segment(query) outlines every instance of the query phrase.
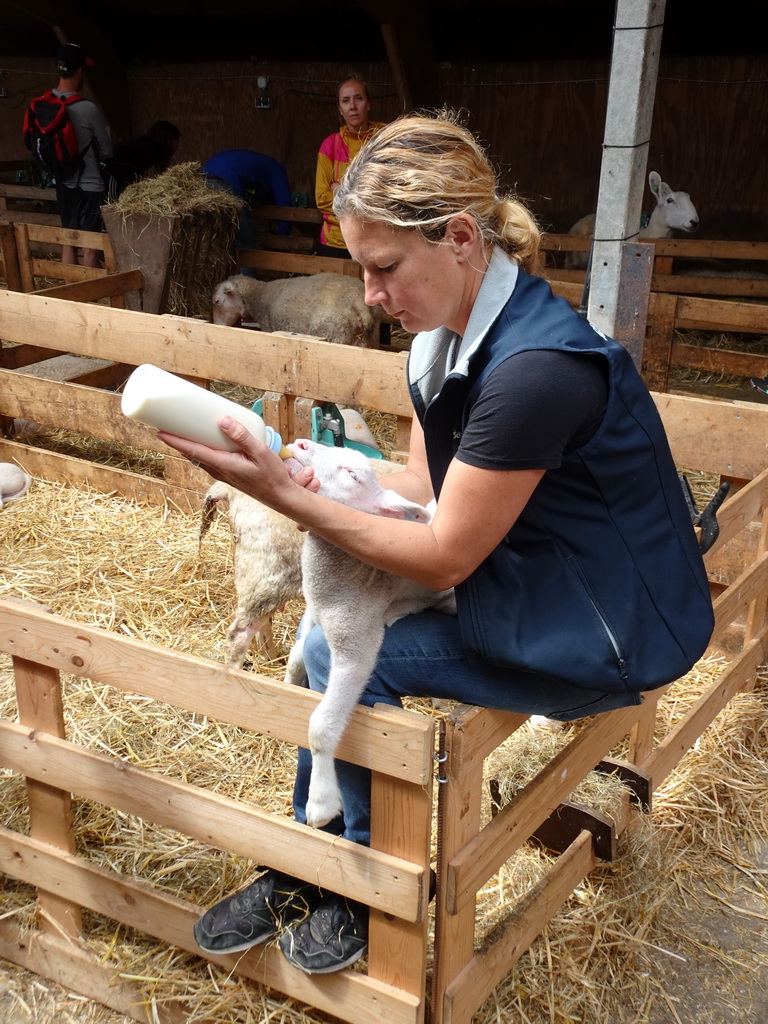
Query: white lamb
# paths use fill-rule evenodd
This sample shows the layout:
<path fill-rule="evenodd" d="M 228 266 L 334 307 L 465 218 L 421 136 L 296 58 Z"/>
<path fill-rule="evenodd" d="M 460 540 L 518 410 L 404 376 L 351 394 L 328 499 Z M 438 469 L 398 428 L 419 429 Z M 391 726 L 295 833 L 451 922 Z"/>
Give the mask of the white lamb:
<path fill-rule="evenodd" d="M 687 192 L 673 191 L 667 183 L 663 182 L 657 172 L 651 171 L 648 178 L 649 187 L 656 200 L 656 205 L 651 214 L 647 226 L 640 229 L 639 238 L 664 238 L 671 237 L 674 231 L 693 232 L 698 228 L 699 222 L 698 214 Z M 591 237 L 594 233 L 596 215 L 592 213 L 581 218 L 570 228 L 569 234 Z M 568 252 L 565 256 L 565 267 L 571 269 L 586 268 L 589 254 L 581 252 Z"/>
<path fill-rule="evenodd" d="M 452 590 L 437 592 L 364 563 L 309 532 L 302 552 L 303 586 L 307 610 L 288 662 L 285 681 L 306 686 L 302 649 L 305 636 L 316 622 L 322 627 L 331 652 L 331 667 L 327 690 L 310 719 L 308 739 L 313 761 L 306 813 L 308 824 L 318 828 L 335 818 L 343 809 L 334 766 L 334 754 L 350 717 L 374 669 L 386 627 L 407 614 L 433 607 L 455 615 L 455 598 Z M 431 511 L 403 498 L 391 489 L 382 488 L 367 458 L 356 450 L 325 447 L 306 440 L 299 440 L 289 447 L 299 464 L 312 466 L 321 485 L 320 494 L 369 513 L 427 523 L 431 520 Z"/>
<path fill-rule="evenodd" d="M 336 274 L 322 273 L 266 282 L 242 275 L 236 275 L 218 284 L 213 293 L 213 324 L 238 325 L 242 317 L 247 316 L 264 332 L 285 331 L 322 338 L 334 343 L 371 348 L 379 346 L 379 325 L 390 320 L 380 306 L 372 307 L 366 305 L 364 284 L 359 279 Z"/>
<path fill-rule="evenodd" d="M 295 523 L 226 483 L 216 481 L 207 491 L 202 505 L 199 538 L 201 542 L 211 526 L 217 511 L 226 513 L 234 538 L 234 582 L 237 601 L 236 613 L 227 632 L 227 666 L 241 669 L 254 637 L 270 661 L 278 656 L 272 633 L 272 616 L 288 601 L 302 596 L 301 571 L 301 552 L 305 534 L 299 531 Z M 377 476 L 404 470 L 404 466 L 381 459 L 370 459 L 370 467 Z M 351 410 L 342 410 L 348 433 L 350 429 L 345 416 Z"/>
<path fill-rule="evenodd" d="M 227 665 L 232 668 L 242 667 L 252 640 L 255 636 L 269 658 L 277 657 L 272 634 L 272 615 L 290 600 L 301 596 L 301 550 L 305 535 L 298 530 L 295 523 L 224 482 L 215 482 L 206 493 L 201 514 L 200 540 L 208 530 L 218 507 L 226 511 L 234 536 L 234 578 L 237 601 L 236 613 L 227 633 Z"/>

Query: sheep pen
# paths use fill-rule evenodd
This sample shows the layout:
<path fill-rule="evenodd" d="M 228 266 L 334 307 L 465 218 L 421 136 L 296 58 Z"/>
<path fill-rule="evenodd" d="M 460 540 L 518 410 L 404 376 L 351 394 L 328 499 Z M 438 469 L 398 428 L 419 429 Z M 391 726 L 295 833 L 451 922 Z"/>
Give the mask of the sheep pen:
<path fill-rule="evenodd" d="M 748 377 L 722 372 L 708 372 L 689 367 L 671 366 L 669 376 L 669 389 L 681 393 L 702 394 L 762 402 L 768 401 L 751 387 Z M 675 330 L 675 341 L 701 348 L 741 352 L 763 357 L 768 355 L 768 335 L 718 332 L 679 328 Z"/>
<path fill-rule="evenodd" d="M 768 1017 L 768 905 L 766 833 L 768 721 L 768 677 L 764 672 L 755 691 L 733 700 L 655 795 L 654 813 L 625 835 L 621 860 L 592 871 L 519 963 L 473 1018 L 477 1024 L 516 1020 L 539 1024 L 570 1021 L 722 1024 Z M 227 624 L 234 605 L 231 535 L 225 525 L 212 530 L 201 555 L 198 549 L 198 517 L 36 479 L 26 495 L 0 512 L 0 548 L 3 553 L 2 595 L 26 598 L 86 623 L 224 662 Z M 289 816 L 295 748 L 105 687 L 66 677 L 68 731 L 136 764 L 173 771 L 189 781 L 200 780 L 237 799 L 252 798 L 268 810 Z M 330 1018 L 273 992 L 257 989 L 210 963 L 89 914 L 89 945 L 124 976 L 142 979 L 149 1005 L 178 998 L 194 1009 L 185 1020 L 298 1024 L 320 1024 Z M 78 835 L 93 860 L 147 878 L 204 907 L 250 879 L 253 864 L 202 846 L 170 831 L 84 801 L 78 808 Z M 0 1019 L 51 1024 L 55 1019 L 80 1024 L 127 1024 L 127 1019 L 7 964 L 0 973 Z M 538 879 L 549 857 L 528 845 L 479 894 L 478 946 L 503 916 L 505 905 Z M 726 655 L 711 654 L 660 701 L 668 724 L 678 720 L 723 669 Z M 302 607 L 297 600 L 276 617 L 274 631 L 279 657 L 257 665 L 259 671 L 280 679 Z M 0 913 L 31 924 L 34 890 L 6 880 Z M 7 825 L 23 828 L 24 779 L 3 770 L 2 785 Z M 520 786 L 536 769 L 536 751 L 517 734 L 504 746 Z M 5 716 L 15 716 L 9 659 L 0 661 L 0 698 Z M 690 474 L 695 490 L 711 495 L 713 481 Z M 561 743 L 580 726 L 574 725 L 546 742 Z M 413 702 L 424 714 L 440 714 L 422 702 Z M 488 763 L 488 773 L 500 774 L 503 766 Z"/>

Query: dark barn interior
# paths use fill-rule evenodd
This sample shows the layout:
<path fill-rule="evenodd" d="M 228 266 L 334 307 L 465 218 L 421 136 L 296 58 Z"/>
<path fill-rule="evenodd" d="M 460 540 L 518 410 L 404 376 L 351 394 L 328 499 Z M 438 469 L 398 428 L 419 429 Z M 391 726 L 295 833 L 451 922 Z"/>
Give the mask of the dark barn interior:
<path fill-rule="evenodd" d="M 240 146 L 265 152 L 286 164 L 292 188 L 306 194 L 312 206 L 315 155 L 321 139 L 336 127 L 335 88 L 338 78 L 353 67 L 370 81 L 374 118 L 387 121 L 406 109 L 446 105 L 464 110 L 470 127 L 488 144 L 506 184 L 516 187 L 532 204 L 545 229 L 565 232 L 573 221 L 596 206 L 612 40 L 614 0 L 577 4 L 569 0 L 411 0 L 345 0 L 330 6 L 304 0 L 230 0 L 224 9 L 192 0 L 70 0 L 55 4 L 42 0 L 0 3 L 0 147 L 3 161 L 25 158 L 19 127 L 28 101 L 53 82 L 52 56 L 60 40 L 79 42 L 97 63 L 88 76 L 91 94 L 107 113 L 115 139 L 144 129 L 156 119 L 171 119 L 183 131 L 178 160 L 204 160 L 219 149 Z M 764 239 L 768 225 L 768 170 L 764 158 L 768 128 L 768 57 L 754 4 L 736 0 L 726 18 L 709 16 L 692 0 L 669 0 L 661 9 L 664 25 L 648 165 L 673 187 L 689 191 L 701 215 L 699 237 Z M 266 95 L 257 88 L 260 75 L 269 80 Z"/>

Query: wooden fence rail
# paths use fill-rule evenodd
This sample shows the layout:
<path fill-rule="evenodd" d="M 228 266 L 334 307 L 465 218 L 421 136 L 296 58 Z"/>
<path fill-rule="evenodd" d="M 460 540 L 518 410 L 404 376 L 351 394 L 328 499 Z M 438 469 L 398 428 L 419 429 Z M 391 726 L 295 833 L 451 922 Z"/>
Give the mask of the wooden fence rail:
<path fill-rule="evenodd" d="M 675 239 L 642 239 L 654 244 L 654 265 L 651 286 L 653 292 L 671 292 L 682 295 L 729 296 L 753 299 L 768 297 L 768 243 L 679 238 Z M 568 270 L 558 265 L 561 256 L 570 252 L 588 252 L 592 240 L 584 236 L 548 233 L 544 236 L 543 246 L 555 264 L 548 269 L 548 276 L 554 281 L 582 284 L 584 280 L 584 270 Z M 673 274 L 674 260 L 678 260 L 678 270 Z"/>
<path fill-rule="evenodd" d="M 16 373 L 15 345 L 32 346 L 37 360 L 46 349 L 109 360 L 126 367 L 146 362 L 203 381 L 225 381 L 281 395 L 279 402 L 266 402 L 264 419 L 284 437 L 293 437 L 294 409 L 298 398 L 369 408 L 398 417 L 400 444 L 405 446 L 412 411 L 405 383 L 406 353 L 368 350 L 362 363 L 360 349 L 297 336 L 285 337 L 245 329 L 224 327 L 189 318 L 156 315 L 17 292 L 0 292 L 0 337 L 7 345 L 0 350 L 0 375 L 6 378 L 0 389 L 0 417 L 21 418 L 154 451 L 169 451 L 154 439 L 154 431 L 119 414 L 119 396 L 84 388 L 80 384 L 54 383 Z M 165 482 L 105 466 L 96 469 L 97 486 L 109 491 L 111 479 L 119 492 L 128 487 L 133 495 L 159 504 L 171 499 L 183 508 L 197 507 L 206 475 L 183 460 L 164 454 Z M 61 456 L 55 479 L 66 480 L 81 472 L 76 460 Z M 24 446 L 30 473 L 36 473 L 35 448 Z M 9 455 L 14 442 L 0 442 L 0 454 Z"/>
<path fill-rule="evenodd" d="M 768 334 L 768 277 L 710 277 L 695 273 L 671 274 L 673 258 L 685 258 L 694 263 L 714 259 L 722 263 L 747 261 L 768 267 L 768 243 L 667 239 L 655 241 L 655 269 L 652 279 L 642 371 L 648 387 L 655 391 L 667 391 L 672 367 L 748 377 L 768 377 L 768 355 L 686 344 L 676 340 L 676 330 L 687 329 L 721 333 Z M 107 235 L 66 232 L 61 228 L 19 223 L 13 225 L 0 223 L 0 269 L 10 290 L 35 290 L 35 276 L 46 275 L 73 282 L 116 273 L 115 258 Z M 261 236 L 264 249 L 236 251 L 234 258 L 237 266 L 248 266 L 269 274 L 337 273 L 362 279 L 362 269 L 354 261 L 312 255 L 308 236 L 282 236 L 266 232 Z M 43 241 L 54 248 L 65 242 L 103 249 L 105 265 L 104 271 L 61 265 L 59 261 L 33 256 L 33 246 Z M 253 213 L 269 227 L 281 220 L 318 227 L 321 217 L 318 210 L 288 207 L 256 206 Z M 584 272 L 553 267 L 546 272 L 554 291 L 577 307 L 582 297 Z M 70 291 L 69 296 L 85 302 L 108 296 L 113 306 L 125 307 L 124 295 L 137 293 L 131 281 L 121 278 L 105 290 Z M 581 236 L 545 234 L 544 249 L 553 254 L 586 250 L 590 240 Z M 29 189 L 29 186 L 0 186 L 7 189 Z"/>
<path fill-rule="evenodd" d="M 60 226 L 60 220 L 57 210 L 57 197 L 55 188 L 44 188 L 34 185 L 9 184 L 0 182 L 0 221 L 11 223 L 20 222 L 56 226 Z"/>

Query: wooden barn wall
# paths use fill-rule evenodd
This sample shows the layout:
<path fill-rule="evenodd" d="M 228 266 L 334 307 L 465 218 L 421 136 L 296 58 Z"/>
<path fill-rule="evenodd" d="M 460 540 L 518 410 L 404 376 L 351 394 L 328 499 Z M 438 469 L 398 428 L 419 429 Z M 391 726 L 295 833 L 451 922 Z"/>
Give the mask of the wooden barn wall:
<path fill-rule="evenodd" d="M 466 110 L 469 125 L 485 140 L 506 181 L 530 201 L 545 227 L 564 232 L 577 217 L 595 208 L 609 72 L 608 61 L 526 62 L 451 64 L 440 68 L 440 90 L 446 104 Z M 689 191 L 701 215 L 700 237 L 768 238 L 768 163 L 759 156 L 768 150 L 768 56 L 731 58 L 666 58 L 661 60 L 648 167 L 657 170 L 672 187 Z M 306 191 L 312 205 L 315 157 L 320 140 L 337 126 L 334 98 L 336 82 L 349 66 L 329 63 L 261 63 L 251 62 L 130 68 L 128 79 L 134 130 L 143 131 L 156 119 L 171 119 L 183 131 L 178 160 L 202 160 L 228 146 L 253 148 L 272 155 L 287 165 L 292 188 Z M 0 57 L 7 97 L 0 100 L 0 160 L 26 156 L 19 134 L 27 101 L 51 82 L 45 63 Z M 374 118 L 388 121 L 401 111 L 388 64 L 363 64 L 357 68 L 370 80 Z M 257 75 L 268 76 L 271 109 L 256 109 Z"/>

